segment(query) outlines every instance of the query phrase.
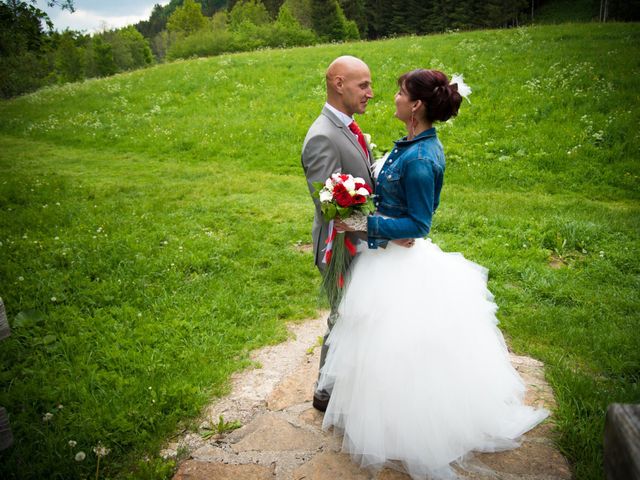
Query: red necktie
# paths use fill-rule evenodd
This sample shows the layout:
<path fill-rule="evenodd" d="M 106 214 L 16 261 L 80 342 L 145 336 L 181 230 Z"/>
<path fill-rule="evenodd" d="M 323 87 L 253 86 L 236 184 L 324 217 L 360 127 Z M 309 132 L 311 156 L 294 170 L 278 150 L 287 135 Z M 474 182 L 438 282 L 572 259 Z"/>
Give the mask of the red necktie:
<path fill-rule="evenodd" d="M 354 133 L 357 137 L 359 143 L 365 153 L 365 155 L 368 159 L 368 151 L 365 139 L 363 134 L 359 127 L 355 121 L 351 122 L 349 126 L 350 131 Z"/>

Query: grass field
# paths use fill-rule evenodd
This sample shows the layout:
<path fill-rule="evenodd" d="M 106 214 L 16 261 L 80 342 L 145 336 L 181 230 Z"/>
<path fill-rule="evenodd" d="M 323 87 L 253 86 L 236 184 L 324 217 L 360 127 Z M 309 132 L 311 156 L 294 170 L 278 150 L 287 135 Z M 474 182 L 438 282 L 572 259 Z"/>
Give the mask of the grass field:
<path fill-rule="evenodd" d="M 448 73 L 463 73 L 474 92 L 457 119 L 438 128 L 449 162 L 440 206 L 431 236 L 444 250 L 459 251 L 490 269 L 490 288 L 496 295 L 501 326 L 513 349 L 545 361 L 547 378 L 557 394 L 558 445 L 571 461 L 577 479 L 602 479 L 602 435 L 606 406 L 613 402 L 640 402 L 640 300 L 639 110 L 640 28 L 637 24 L 581 24 L 463 33 L 249 53 L 173 63 L 104 79 L 46 89 L 0 105 L 0 287 L 14 334 L 0 344 L 0 404 L 8 409 L 16 443 L 0 455 L 1 478 L 85 478 L 96 473 L 96 456 L 91 449 L 100 442 L 112 450 L 100 463 L 102 478 L 160 478 L 169 474 L 173 465 L 157 459 L 158 446 L 178 428 L 193 428 L 191 421 L 208 399 L 224 393 L 230 373 L 249 365 L 249 350 L 286 339 L 285 322 L 316 315 L 319 281 L 311 256 L 296 247 L 309 242 L 313 211 L 298 158 L 304 134 L 324 103 L 323 70 L 334 57 L 347 53 L 358 55 L 371 65 L 376 95 L 359 124 L 382 147 L 402 135 L 402 125 L 392 118 L 396 76 L 415 67 L 439 68 Z M 87 455 L 83 462 L 73 459 L 80 450 Z"/>

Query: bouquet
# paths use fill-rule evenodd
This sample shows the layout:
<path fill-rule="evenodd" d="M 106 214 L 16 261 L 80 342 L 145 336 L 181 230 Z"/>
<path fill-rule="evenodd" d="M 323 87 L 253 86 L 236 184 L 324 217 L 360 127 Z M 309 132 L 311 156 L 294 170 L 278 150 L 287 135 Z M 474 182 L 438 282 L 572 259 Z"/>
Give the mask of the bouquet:
<path fill-rule="evenodd" d="M 371 187 L 361 178 L 346 174 L 335 173 L 324 182 L 314 182 L 314 197 L 319 199 L 322 213 L 326 221 L 329 221 L 329 234 L 323 260 L 327 265 L 324 271 L 322 286 L 327 295 L 332 309 L 337 308 L 343 293 L 344 277 L 351 258 L 356 255 L 356 247 L 344 232 L 337 232 L 333 224 L 334 218 L 345 219 L 353 215 L 362 215 L 366 216 L 376 211 L 373 203 Z"/>

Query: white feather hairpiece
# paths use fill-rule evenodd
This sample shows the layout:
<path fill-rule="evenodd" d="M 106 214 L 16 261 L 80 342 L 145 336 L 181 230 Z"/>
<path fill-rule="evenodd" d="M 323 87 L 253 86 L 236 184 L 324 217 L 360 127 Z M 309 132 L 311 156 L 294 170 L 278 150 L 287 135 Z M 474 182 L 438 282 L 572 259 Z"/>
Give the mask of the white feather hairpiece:
<path fill-rule="evenodd" d="M 458 93 L 463 97 L 470 103 L 469 96 L 472 92 L 471 88 L 465 83 L 463 79 L 463 75 L 454 74 L 450 82 L 450 85 L 457 84 L 458 89 Z"/>

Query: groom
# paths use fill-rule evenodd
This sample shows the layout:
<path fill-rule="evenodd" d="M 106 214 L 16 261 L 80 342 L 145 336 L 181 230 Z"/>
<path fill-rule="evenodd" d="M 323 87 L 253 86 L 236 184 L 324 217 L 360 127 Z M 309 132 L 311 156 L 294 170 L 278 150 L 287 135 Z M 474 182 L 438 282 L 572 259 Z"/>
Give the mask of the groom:
<path fill-rule="evenodd" d="M 369 186 L 374 187 L 371 175 L 371 153 L 357 124 L 353 118 L 354 113 L 364 114 L 369 100 L 373 97 L 370 69 L 362 60 L 352 56 L 342 56 L 335 59 L 329 66 L 326 73 L 326 87 L 327 99 L 320 115 L 310 127 L 303 144 L 302 153 L 302 163 L 310 193 L 314 191 L 313 182 L 324 182 L 334 173 L 339 172 L 363 178 Z M 312 229 L 313 249 L 316 267 L 322 272 L 326 266 L 323 260 L 328 232 L 328 223 L 324 221 L 318 199 L 314 199 L 315 205 L 315 215 Z M 313 407 L 325 412 L 331 392 L 316 390 L 314 394 Z M 337 312 L 332 311 L 327 319 L 328 329 L 325 335 L 321 353 L 320 368 L 324 365 L 327 352 L 326 340 L 337 316 Z"/>

